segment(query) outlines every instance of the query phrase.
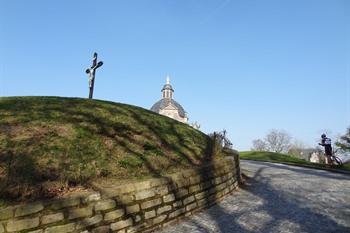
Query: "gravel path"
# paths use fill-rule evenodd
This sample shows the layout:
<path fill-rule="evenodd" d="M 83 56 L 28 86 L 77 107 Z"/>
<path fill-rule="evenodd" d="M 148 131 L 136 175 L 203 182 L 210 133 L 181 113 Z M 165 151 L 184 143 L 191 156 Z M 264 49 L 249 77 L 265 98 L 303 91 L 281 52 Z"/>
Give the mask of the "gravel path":
<path fill-rule="evenodd" d="M 256 233 L 264 232 L 268 233 L 275 232 L 308 232 L 312 233 L 323 232 L 328 233 L 335 232 L 343 233 L 350 232 L 350 176 L 319 170 L 276 164 L 250 161 L 241 161 L 242 169 L 250 178 L 246 180 L 246 185 L 226 198 L 219 204 L 182 221 L 178 224 L 165 228 L 157 233 L 177 233 L 184 232 L 188 233 L 205 232 L 239 232 Z"/>

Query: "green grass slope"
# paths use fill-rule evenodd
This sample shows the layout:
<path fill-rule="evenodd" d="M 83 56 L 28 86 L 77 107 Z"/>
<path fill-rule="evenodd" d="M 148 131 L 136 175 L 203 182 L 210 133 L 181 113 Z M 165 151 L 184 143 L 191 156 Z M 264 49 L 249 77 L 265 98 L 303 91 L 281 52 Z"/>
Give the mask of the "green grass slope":
<path fill-rule="evenodd" d="M 91 181 L 102 178 L 110 178 L 127 179 L 146 176 L 157 176 L 180 169 L 198 166 L 211 159 L 207 154 L 210 142 L 208 136 L 187 125 L 138 107 L 112 102 L 74 98 L 48 97 L 2 97 L 0 101 L 0 193 L 1 197 L 20 198 L 28 198 L 40 196 L 55 189 L 80 184 L 86 185 Z"/>
<path fill-rule="evenodd" d="M 251 151 L 246 151 L 244 152 L 240 152 L 240 158 L 243 159 L 249 160 L 264 161 L 271 162 L 284 163 L 288 163 L 296 165 L 302 165 L 321 168 L 325 167 L 325 165 L 321 164 L 317 164 L 313 163 L 297 158 L 284 154 L 271 152 Z M 345 164 L 341 167 L 334 167 L 331 169 L 350 171 L 350 164 L 348 163 L 349 164 Z"/>
<path fill-rule="evenodd" d="M 242 159 L 253 160 L 257 160 L 275 162 L 286 162 L 300 164 L 313 164 L 313 163 L 297 158 L 284 154 L 271 152 L 255 151 L 246 151 L 244 152 L 240 152 L 240 158 Z"/>

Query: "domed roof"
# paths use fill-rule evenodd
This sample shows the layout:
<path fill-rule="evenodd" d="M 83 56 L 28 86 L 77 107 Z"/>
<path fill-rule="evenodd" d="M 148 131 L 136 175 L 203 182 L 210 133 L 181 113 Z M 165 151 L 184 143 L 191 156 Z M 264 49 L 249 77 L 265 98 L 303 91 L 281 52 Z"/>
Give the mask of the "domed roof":
<path fill-rule="evenodd" d="M 157 102 L 152 106 L 151 111 L 159 113 L 160 111 L 166 107 L 171 104 L 177 108 L 178 110 L 179 115 L 184 118 L 186 115 L 186 113 L 183 107 L 178 103 L 174 100 L 169 98 L 163 98 Z"/>

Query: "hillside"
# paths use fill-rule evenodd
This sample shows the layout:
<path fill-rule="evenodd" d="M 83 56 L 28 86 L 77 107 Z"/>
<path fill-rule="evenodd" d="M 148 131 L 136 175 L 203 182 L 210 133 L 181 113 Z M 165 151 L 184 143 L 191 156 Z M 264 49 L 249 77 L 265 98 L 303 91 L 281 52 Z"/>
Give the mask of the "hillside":
<path fill-rule="evenodd" d="M 270 152 L 258 151 L 247 151 L 243 152 L 240 152 L 240 158 L 243 159 L 249 160 L 264 161 L 268 162 L 285 163 L 295 165 L 305 166 L 309 167 L 318 168 L 323 168 L 326 166 L 323 164 L 318 164 L 314 163 L 298 158 L 296 158 L 286 154 Z M 330 169 L 328 170 L 337 170 L 350 171 L 350 163 L 347 163 L 340 167 L 334 166 Z"/>
<path fill-rule="evenodd" d="M 258 151 L 247 151 L 243 152 L 240 152 L 240 159 L 257 160 L 273 162 L 287 162 L 299 164 L 314 164 L 312 163 L 307 161 L 299 158 L 296 158 L 286 154 L 272 152 Z"/>
<path fill-rule="evenodd" d="M 104 101 L 75 98 L 47 97 L 2 97 L 0 102 L 0 194 L 2 198 L 21 199 L 33 198 L 43 196 L 53 196 L 69 187 L 80 185 L 87 188 L 90 182 L 99 179 L 111 178 L 120 180 L 150 176 L 157 176 L 180 169 L 197 166 L 211 159 L 207 154 L 210 142 L 208 136 L 194 129 L 187 125 L 144 109 L 129 105 Z"/>

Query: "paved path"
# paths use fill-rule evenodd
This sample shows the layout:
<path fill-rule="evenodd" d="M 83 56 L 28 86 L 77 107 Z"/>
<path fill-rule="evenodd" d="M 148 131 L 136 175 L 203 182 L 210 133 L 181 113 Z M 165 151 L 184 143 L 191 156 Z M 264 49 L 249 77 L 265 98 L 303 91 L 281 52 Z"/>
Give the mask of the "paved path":
<path fill-rule="evenodd" d="M 268 233 L 275 232 L 308 232 L 313 233 L 322 232 L 329 233 L 333 232 L 342 233 L 350 232 L 350 176 L 319 170 L 277 164 L 249 161 L 242 161 L 242 168 L 251 178 L 246 181 L 246 185 L 223 200 L 220 204 L 216 205 L 205 211 L 198 213 L 176 225 L 169 226 L 158 233 L 179 233 L 184 232 L 188 233 L 227 232 L 233 232 L 237 233 L 242 232 L 253 233 L 264 232 Z"/>

